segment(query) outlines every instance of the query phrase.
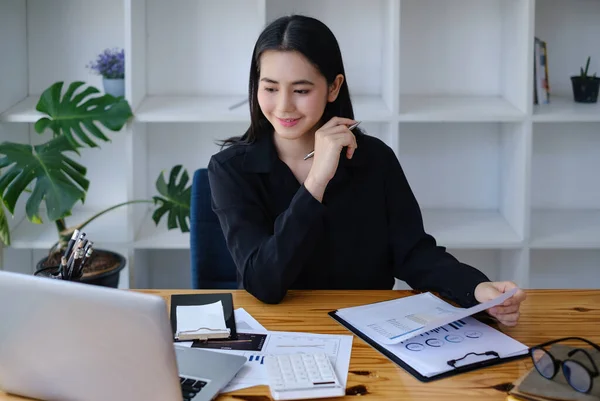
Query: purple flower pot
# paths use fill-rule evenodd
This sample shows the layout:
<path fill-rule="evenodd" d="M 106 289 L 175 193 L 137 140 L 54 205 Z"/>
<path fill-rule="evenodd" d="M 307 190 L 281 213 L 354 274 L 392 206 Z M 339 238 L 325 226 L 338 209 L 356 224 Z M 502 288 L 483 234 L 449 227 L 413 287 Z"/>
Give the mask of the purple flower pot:
<path fill-rule="evenodd" d="M 124 79 L 115 79 L 103 78 L 103 85 L 105 93 L 116 97 L 120 97 L 125 96 Z"/>

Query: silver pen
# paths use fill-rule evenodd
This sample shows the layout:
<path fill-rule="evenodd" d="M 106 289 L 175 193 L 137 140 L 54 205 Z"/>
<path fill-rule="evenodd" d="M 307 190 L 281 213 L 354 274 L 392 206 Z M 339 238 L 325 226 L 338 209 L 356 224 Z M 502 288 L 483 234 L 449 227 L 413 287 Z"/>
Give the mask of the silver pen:
<path fill-rule="evenodd" d="M 306 160 L 314 156 L 314 150 L 312 151 L 306 155 L 303 160 Z M 358 121 L 358 122 L 350 126 L 348 129 L 351 131 L 358 126 L 361 122 L 362 121 Z"/>

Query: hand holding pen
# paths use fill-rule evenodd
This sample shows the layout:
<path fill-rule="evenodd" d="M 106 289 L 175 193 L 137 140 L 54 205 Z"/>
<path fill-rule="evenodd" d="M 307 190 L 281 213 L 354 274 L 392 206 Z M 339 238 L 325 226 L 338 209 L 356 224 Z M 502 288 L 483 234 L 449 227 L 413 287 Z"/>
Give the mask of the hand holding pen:
<path fill-rule="evenodd" d="M 357 147 L 356 136 L 351 132 L 360 122 L 348 118 L 334 117 L 315 132 L 315 148 L 311 156 L 310 152 L 305 158 L 314 157 L 312 165 L 304 184 L 306 188 L 317 200 L 321 202 L 326 187 L 335 174 L 343 151 L 346 147 L 345 155 L 348 159 L 352 158 Z"/>

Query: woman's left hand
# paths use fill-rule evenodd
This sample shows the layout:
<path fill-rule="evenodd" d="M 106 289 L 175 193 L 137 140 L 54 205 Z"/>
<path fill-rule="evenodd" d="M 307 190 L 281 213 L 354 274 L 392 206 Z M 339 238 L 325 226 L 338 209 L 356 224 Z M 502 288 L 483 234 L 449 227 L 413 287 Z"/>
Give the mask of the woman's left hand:
<path fill-rule="evenodd" d="M 506 300 L 501 304 L 488 309 L 487 312 L 501 323 L 507 326 L 516 326 L 520 315 L 519 311 L 520 305 L 526 298 L 524 290 L 518 289 L 515 294 Z M 481 303 L 489 301 L 514 288 L 518 288 L 516 284 L 510 281 L 503 281 L 501 282 L 483 282 L 477 285 L 474 293 L 476 300 Z"/>

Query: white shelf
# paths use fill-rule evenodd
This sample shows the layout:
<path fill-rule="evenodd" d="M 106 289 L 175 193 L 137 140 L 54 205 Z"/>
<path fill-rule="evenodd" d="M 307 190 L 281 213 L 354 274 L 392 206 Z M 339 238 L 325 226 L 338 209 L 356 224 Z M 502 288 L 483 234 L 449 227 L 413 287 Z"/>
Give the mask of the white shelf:
<path fill-rule="evenodd" d="M 572 98 L 556 96 L 552 96 L 549 104 L 535 105 L 534 108 L 533 121 L 538 122 L 600 122 L 600 103 L 592 104 L 575 103 Z"/>
<path fill-rule="evenodd" d="M 593 248 L 600 249 L 600 209 L 596 210 L 534 210 L 532 215 L 531 248 L 575 248 L 579 249 L 588 248 Z"/>
<path fill-rule="evenodd" d="M 400 104 L 401 109 L 400 120 L 408 122 L 502 122 L 514 122 L 523 121 L 527 115 L 514 107 L 511 103 L 500 97 L 484 96 L 437 96 L 415 95 L 406 95 L 401 97 Z"/>
<path fill-rule="evenodd" d="M 232 96 L 226 96 L 222 97 L 214 96 L 146 96 L 142 102 L 138 110 L 134 111 L 136 120 L 142 122 L 196 122 L 229 121 L 249 121 L 248 103 L 246 103 L 230 111 L 230 107 L 244 100 L 243 96 L 236 97 Z"/>
<path fill-rule="evenodd" d="M 151 217 L 151 213 L 148 213 L 143 220 L 141 226 L 137 232 L 134 243 L 134 248 L 139 249 L 189 249 L 190 245 L 190 233 L 181 233 L 180 229 L 167 230 L 166 221 L 166 216 L 163 217 L 158 226 L 154 222 Z"/>
<path fill-rule="evenodd" d="M 107 47 L 124 47 L 126 54 L 126 94 L 134 112 L 134 121 L 98 149 L 84 149 L 78 161 L 87 167 L 90 187 L 85 206 L 66 221 L 76 223 L 102 206 L 156 196 L 155 181 L 160 171 L 168 171 L 176 164 L 184 165 L 191 177 L 196 169 L 206 167 L 210 157 L 220 149 L 217 141 L 246 132 L 250 119 L 247 102 L 230 111 L 230 106 L 246 100 L 251 53 L 258 35 L 266 24 L 278 16 L 300 13 L 321 19 L 335 34 L 340 46 L 355 115 L 367 133 L 383 140 L 394 150 L 422 209 L 426 228 L 442 244 L 500 279 L 514 279 L 524 284 L 569 287 L 571 270 L 584 273 L 587 281 L 600 280 L 594 266 L 600 265 L 600 157 L 600 103 L 590 105 L 574 103 L 570 79 L 591 55 L 590 71 L 600 73 L 597 44 L 600 39 L 600 2 L 595 0 L 381 0 L 373 3 L 361 0 L 177 0 L 111 0 L 91 2 L 76 0 L 0 0 L 0 54 L 12 55 L 0 59 L 0 83 L 0 139 L 38 144 L 48 136 L 34 134 L 30 126 L 43 115 L 35 110 L 40 93 L 53 82 L 82 80 L 101 89 L 101 78 L 84 67 Z M 126 249 L 134 263 L 162 267 L 167 259 L 185 271 L 182 287 L 189 283 L 189 234 L 166 229 L 164 219 L 157 228 L 151 218 L 152 208 L 139 205 L 112 211 L 85 229 L 107 248 Z M 35 225 L 23 220 L 12 232 L 14 252 L 43 252 L 57 240 L 55 224 Z M 551 96 L 549 105 L 533 105 L 533 36 L 547 41 Z M 178 286 L 172 269 L 149 274 L 151 286 Z M 26 197 L 22 197 L 14 225 L 23 216 Z M 141 266 L 130 269 L 137 275 Z M 132 276 L 132 283 L 144 282 Z"/>
<path fill-rule="evenodd" d="M 134 111 L 136 120 L 140 122 L 250 122 L 249 106 L 247 102 L 231 110 L 229 108 L 243 101 L 245 96 L 146 96 L 138 109 Z M 392 119 L 392 114 L 381 97 L 375 96 L 357 96 L 352 100 L 356 118 L 365 121 L 387 121 Z"/>
<path fill-rule="evenodd" d="M 449 248 L 517 248 L 522 246 L 523 242 L 508 222 L 498 211 L 455 210 L 423 209 L 423 215 L 424 223 L 427 231 L 435 237 L 439 244 Z"/>
<path fill-rule="evenodd" d="M 120 208 L 111 211 L 103 215 L 82 229 L 87 235 L 88 239 L 97 245 L 106 246 L 118 246 L 123 244 L 127 245 L 130 241 L 128 239 L 128 221 L 126 208 Z M 11 233 L 11 247 L 16 248 L 39 249 L 49 250 L 52 245 L 58 240 L 58 233 L 55 223 L 34 224 L 24 219 Z M 92 209 L 74 208 L 72 216 L 65 218 L 67 225 L 75 225 L 80 223 L 103 209 Z M 44 210 L 41 215 L 45 222 L 47 218 Z"/>
<path fill-rule="evenodd" d="M 13 122 L 34 123 L 45 114 L 38 112 L 35 108 L 39 100 L 39 96 L 29 96 L 12 107 L 0 115 L 0 121 L 9 122 Z"/>

